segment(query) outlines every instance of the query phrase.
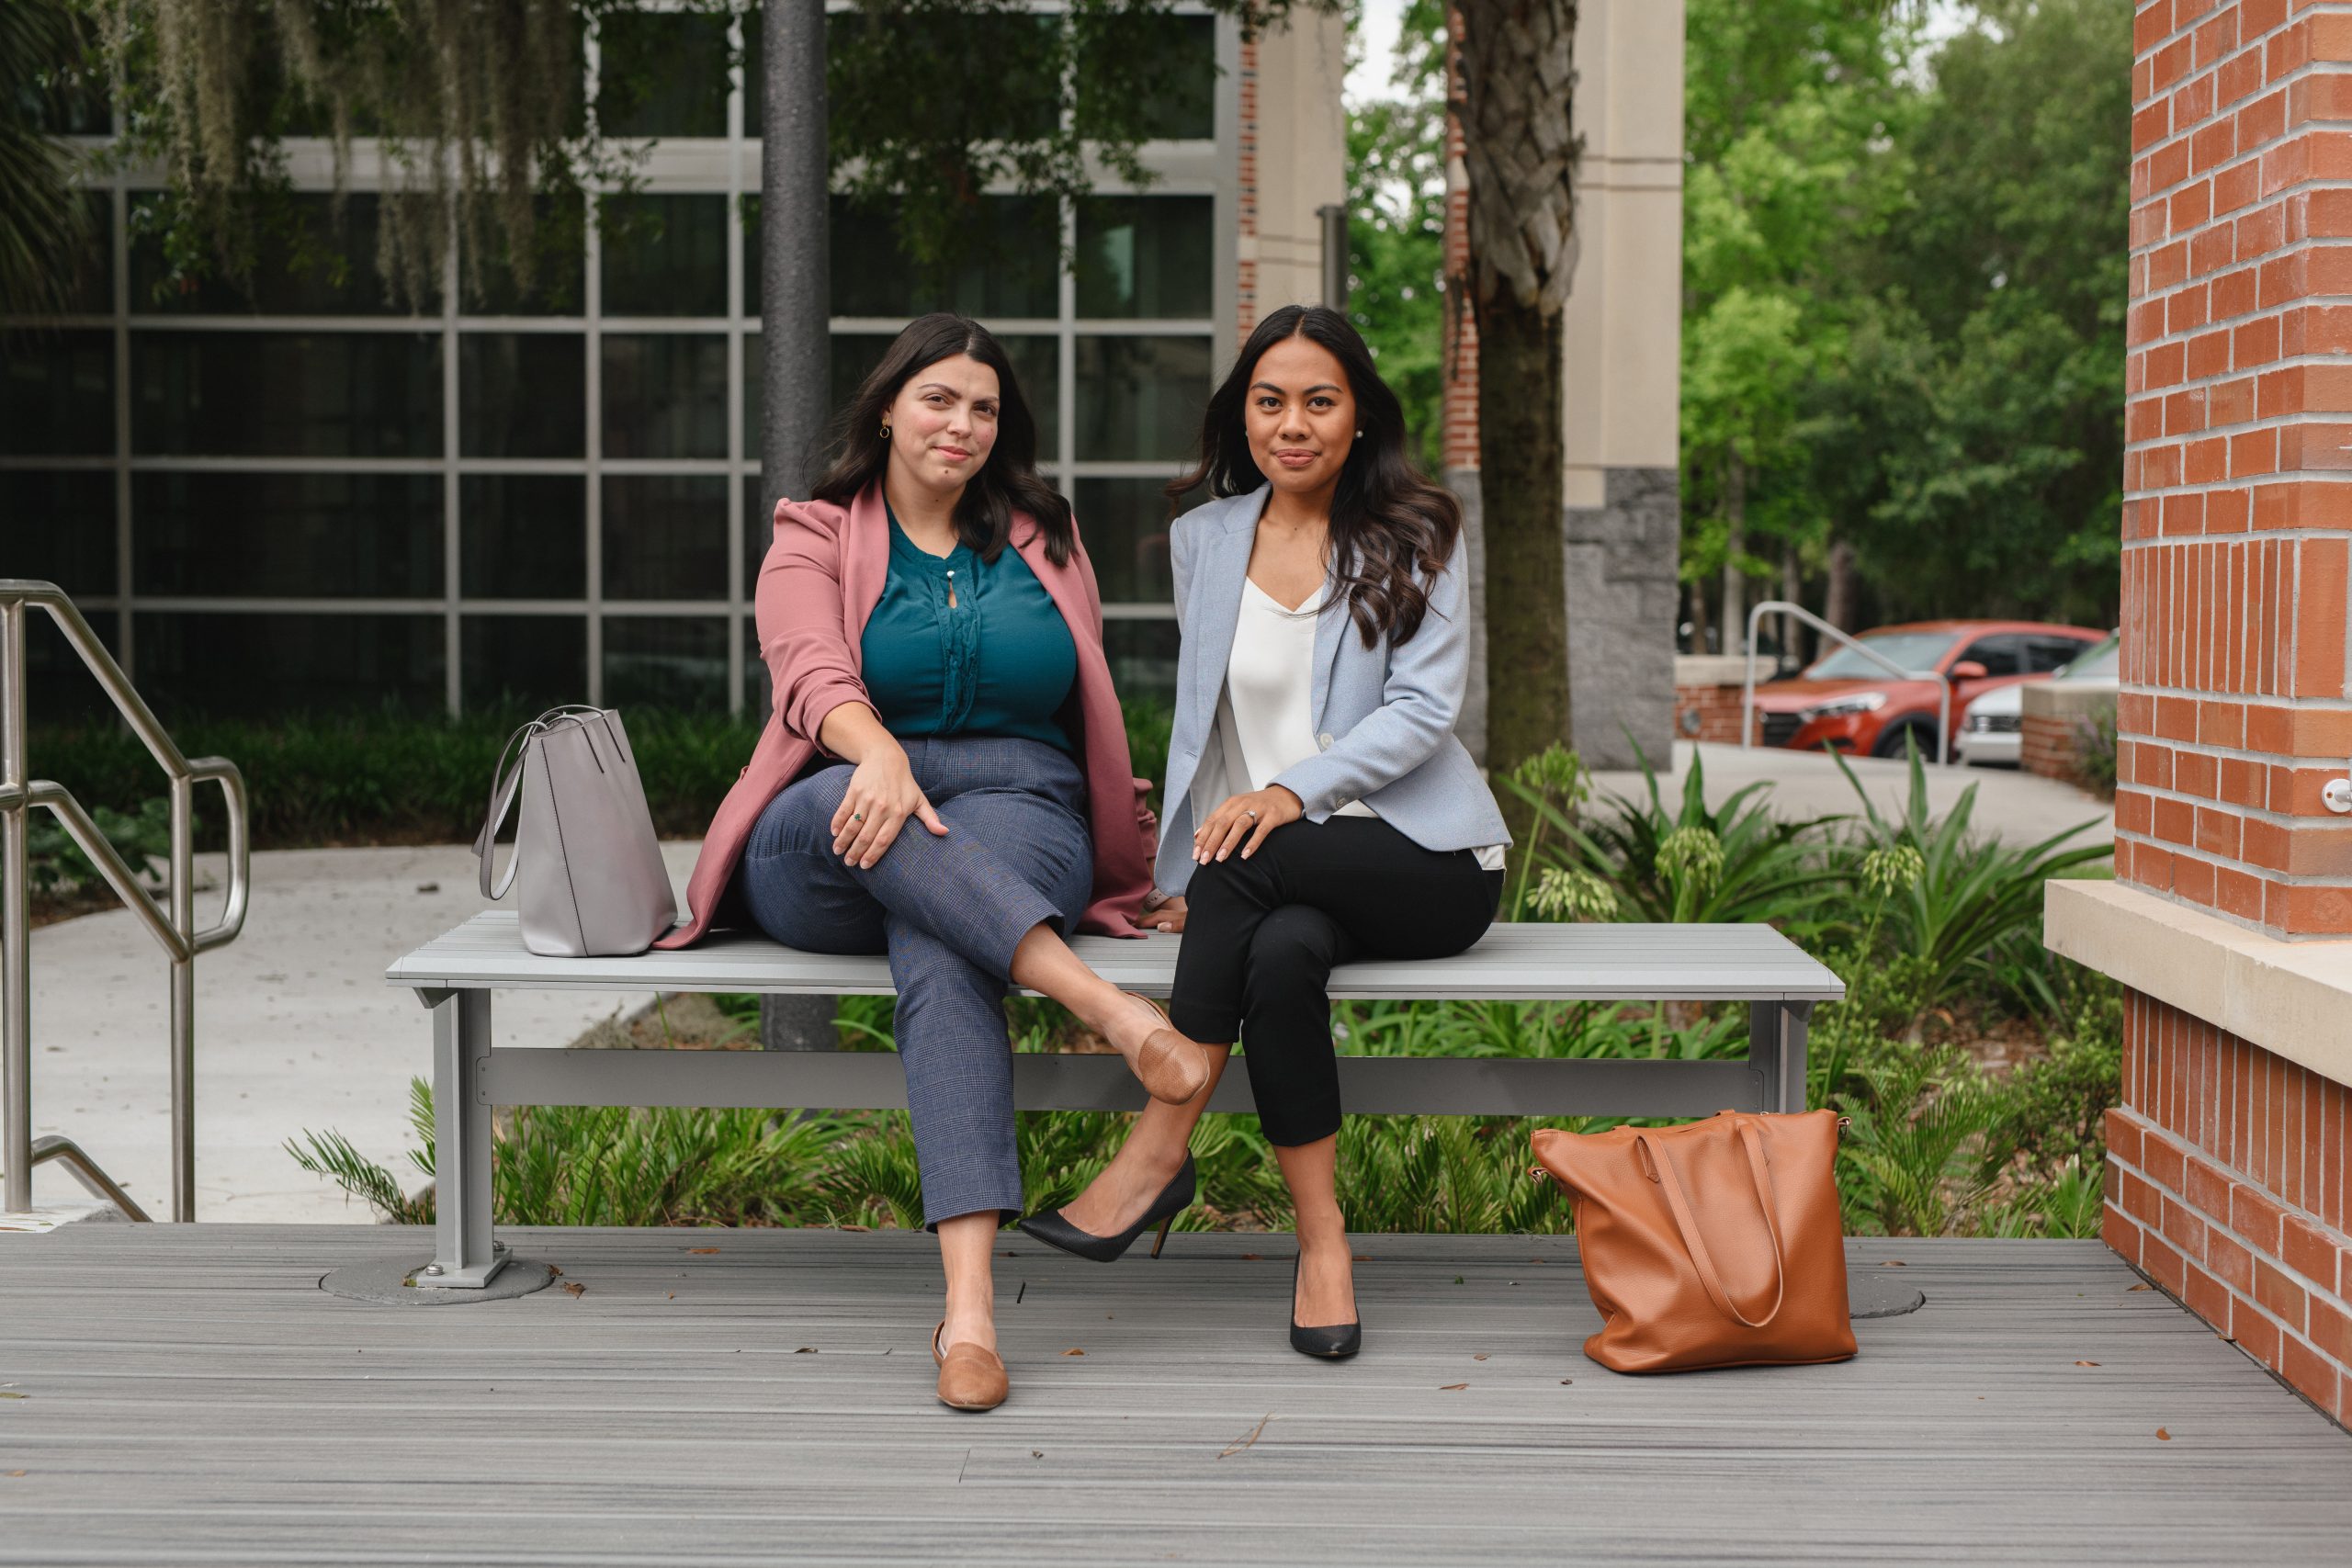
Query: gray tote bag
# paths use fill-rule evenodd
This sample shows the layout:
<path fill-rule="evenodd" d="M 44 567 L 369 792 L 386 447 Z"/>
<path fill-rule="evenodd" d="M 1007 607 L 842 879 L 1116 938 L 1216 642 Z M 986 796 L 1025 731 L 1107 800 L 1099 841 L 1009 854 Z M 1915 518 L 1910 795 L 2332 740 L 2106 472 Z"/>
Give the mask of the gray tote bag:
<path fill-rule="evenodd" d="M 482 894 L 495 901 L 520 880 L 520 923 L 526 947 L 536 954 L 571 957 L 628 955 L 643 952 L 673 923 L 677 908 L 619 711 L 567 705 L 549 710 L 515 730 L 500 755 L 484 828 L 475 843 Z M 513 854 L 493 886 L 495 840 L 519 793 L 521 806 Z"/>

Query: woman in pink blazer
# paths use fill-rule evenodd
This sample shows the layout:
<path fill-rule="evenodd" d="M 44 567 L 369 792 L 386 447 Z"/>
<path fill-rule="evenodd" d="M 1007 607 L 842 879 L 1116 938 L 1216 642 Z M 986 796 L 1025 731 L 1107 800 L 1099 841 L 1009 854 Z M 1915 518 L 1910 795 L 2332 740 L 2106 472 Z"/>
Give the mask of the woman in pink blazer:
<path fill-rule="evenodd" d="M 1207 1084 L 1207 1055 L 1148 1002 L 1100 979 L 1066 945 L 1074 930 L 1130 936 L 1149 886 L 1153 832 L 1103 651 L 1100 595 L 1068 502 L 1035 471 L 1035 426 L 1004 353 L 984 327 L 942 312 L 907 327 L 840 419 L 833 462 L 807 502 L 781 501 L 755 594 L 760 647 L 773 676 L 775 706 L 749 764 L 713 820 L 688 887 L 689 919 L 656 945 L 684 947 L 718 924 L 751 924 L 804 951 L 888 953 L 899 995 L 896 1016 L 929 1227 L 938 1234 L 946 1280 L 945 1314 L 933 1339 L 942 1401 L 959 1409 L 991 1409 L 1008 1392 L 992 1324 L 991 1243 L 1002 1219 L 1023 1207 L 1003 998 L 1013 983 L 1058 1000 L 1121 1052 L 1152 1097 L 1181 1105 Z"/>

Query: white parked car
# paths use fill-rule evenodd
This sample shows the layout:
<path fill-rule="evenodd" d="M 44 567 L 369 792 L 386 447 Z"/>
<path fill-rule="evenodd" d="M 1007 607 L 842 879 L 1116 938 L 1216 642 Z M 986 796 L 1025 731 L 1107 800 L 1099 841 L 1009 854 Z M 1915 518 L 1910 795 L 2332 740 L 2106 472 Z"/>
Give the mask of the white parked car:
<path fill-rule="evenodd" d="M 1963 761 L 1972 765 L 2017 767 L 2020 763 L 2023 685 L 2010 685 L 1979 696 L 1971 705 L 1960 730 L 1959 751 Z M 2099 687 L 2110 693 L 2119 690 L 2120 637 L 2112 635 L 2053 673 L 2052 682 L 2080 687 Z"/>

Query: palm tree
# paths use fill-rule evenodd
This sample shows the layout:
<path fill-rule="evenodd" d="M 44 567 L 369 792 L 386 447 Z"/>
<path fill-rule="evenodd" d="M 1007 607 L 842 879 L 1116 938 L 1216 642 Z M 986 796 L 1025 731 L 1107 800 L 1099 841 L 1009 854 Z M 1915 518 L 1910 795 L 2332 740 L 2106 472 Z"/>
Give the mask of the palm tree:
<path fill-rule="evenodd" d="M 70 184 L 70 154 L 42 130 L 39 118 L 51 74 L 78 54 L 81 42 L 74 18 L 62 0 L 11 0 L 0 5 L 0 315 L 34 314 L 60 308 L 72 287 L 78 260 L 85 255 L 90 222 L 88 208 Z"/>
<path fill-rule="evenodd" d="M 1577 0 L 1458 0 L 1460 74 L 1453 106 L 1463 133 L 1468 192 L 1469 281 L 1477 334 L 1481 508 L 1487 558 L 1489 761 L 1505 771 L 1569 735 L 1569 708 L 1563 531 L 1562 316 L 1574 261 L 1573 182 L 1578 148 L 1571 122 Z"/>

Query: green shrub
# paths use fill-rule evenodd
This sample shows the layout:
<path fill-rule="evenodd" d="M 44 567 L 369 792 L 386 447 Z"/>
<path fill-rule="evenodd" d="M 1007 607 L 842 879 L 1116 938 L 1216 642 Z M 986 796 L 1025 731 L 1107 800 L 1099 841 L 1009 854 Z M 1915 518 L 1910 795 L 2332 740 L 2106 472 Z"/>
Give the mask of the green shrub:
<path fill-rule="evenodd" d="M 28 885 L 36 896 L 66 896 L 104 886 L 102 874 L 51 812 L 39 807 L 28 814 Z M 136 875 L 147 870 L 150 857 L 167 861 L 170 852 L 169 803 L 158 795 L 143 801 L 135 814 L 126 814 L 103 805 L 89 808 L 92 821 Z"/>

